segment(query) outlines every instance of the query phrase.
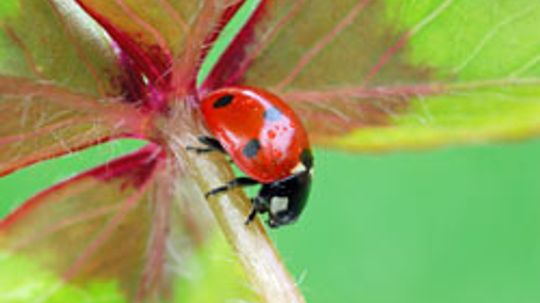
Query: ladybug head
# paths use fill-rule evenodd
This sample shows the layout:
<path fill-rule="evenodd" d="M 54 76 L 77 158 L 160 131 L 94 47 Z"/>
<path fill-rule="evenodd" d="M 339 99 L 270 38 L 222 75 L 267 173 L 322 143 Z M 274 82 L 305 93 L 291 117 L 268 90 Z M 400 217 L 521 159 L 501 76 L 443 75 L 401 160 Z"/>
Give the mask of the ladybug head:
<path fill-rule="evenodd" d="M 284 179 L 263 185 L 260 190 L 258 196 L 253 199 L 254 205 L 260 213 L 268 213 L 268 220 L 267 222 L 270 227 L 275 228 L 295 222 L 304 208 L 308 197 L 311 183 L 311 169 L 306 170 L 292 175 Z"/>

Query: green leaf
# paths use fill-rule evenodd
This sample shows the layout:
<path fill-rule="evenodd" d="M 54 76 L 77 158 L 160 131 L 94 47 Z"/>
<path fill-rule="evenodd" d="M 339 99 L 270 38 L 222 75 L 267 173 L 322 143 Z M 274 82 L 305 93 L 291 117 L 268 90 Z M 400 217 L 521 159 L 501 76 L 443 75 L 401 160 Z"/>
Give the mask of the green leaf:
<path fill-rule="evenodd" d="M 118 95 L 120 90 L 111 83 L 121 74 L 116 59 L 107 37 L 85 13 L 70 1 L 57 4 L 52 1 L 14 0 L 3 0 L 0 9 L 0 74 L 4 76 L 13 76 L 44 81 L 68 88 L 79 93 L 103 96 Z"/>
<path fill-rule="evenodd" d="M 0 17 L 4 17 L 17 13 L 20 9 L 19 2 L 13 1 L 4 1 L 0 2 Z"/>
<path fill-rule="evenodd" d="M 528 85 L 524 84 L 509 86 L 479 88 L 474 91 L 457 94 L 445 94 L 424 98 L 414 98 L 406 111 L 392 118 L 393 127 L 385 127 L 368 130 L 360 129 L 340 138 L 329 140 L 330 144 L 338 147 L 374 150 L 384 150 L 400 148 L 423 147 L 430 147 L 450 143 L 459 143 L 482 142 L 492 139 L 521 139 L 540 133 L 540 86 L 533 84 Z"/>
<path fill-rule="evenodd" d="M 4 303 L 24 303 L 31 302 L 60 303 L 82 302 L 87 303 L 116 303 L 127 302 L 120 288 L 114 280 L 94 280 L 86 281 L 82 284 L 68 283 L 54 273 L 47 270 L 30 259 L 17 255 L 17 256 L 0 251 L 0 301 Z M 183 271 L 188 272 L 188 277 L 176 281 L 174 302 L 195 303 L 199 302 L 212 303 L 220 303 L 226 301 L 242 300 L 244 302 L 255 302 L 259 299 L 250 287 L 242 268 L 239 264 L 236 257 L 221 234 L 215 234 L 187 264 L 188 269 L 184 268 Z"/>
<path fill-rule="evenodd" d="M 94 281 L 81 285 L 67 284 L 60 278 L 53 273 L 48 271 L 31 261 L 30 259 L 19 256 L 15 256 L 4 252 L 0 252 L 0 291 L 0 301 L 4 303 L 25 303 L 32 302 L 55 303 L 85 302 L 116 303 L 121 303 L 126 302 L 121 295 L 117 286 L 114 282 L 102 281 Z"/>
<path fill-rule="evenodd" d="M 540 87 L 540 42 L 537 38 L 540 25 L 540 4 L 526 0 L 508 1 L 486 1 L 440 0 L 418 1 L 394 0 L 388 1 L 350 0 L 340 1 L 339 6 L 323 0 L 293 2 L 276 0 L 267 3 L 260 21 L 254 27 L 255 36 L 239 63 L 213 77 L 227 79 L 231 83 L 241 83 L 269 88 L 287 100 L 303 118 L 314 142 L 326 146 L 357 150 L 384 150 L 422 147 L 456 143 L 483 142 L 487 140 L 524 138 L 540 133 L 539 113 Z"/>
<path fill-rule="evenodd" d="M 210 303 L 218 303 L 231 301 L 252 302 L 257 302 L 259 299 L 251 287 L 244 271 L 240 264 L 236 255 L 221 234 L 215 233 L 211 239 L 201 249 L 188 264 L 188 277 L 178 281 L 176 289 L 176 302 L 195 303 L 199 302 Z"/>

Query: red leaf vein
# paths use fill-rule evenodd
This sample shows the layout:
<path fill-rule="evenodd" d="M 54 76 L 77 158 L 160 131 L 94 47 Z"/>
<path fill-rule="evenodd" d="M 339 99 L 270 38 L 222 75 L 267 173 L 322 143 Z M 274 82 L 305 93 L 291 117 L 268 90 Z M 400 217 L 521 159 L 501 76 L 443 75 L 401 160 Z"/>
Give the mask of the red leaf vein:
<path fill-rule="evenodd" d="M 352 24 L 356 18 L 363 10 L 369 4 L 370 0 L 361 0 L 350 11 L 330 32 L 319 40 L 311 49 L 307 51 L 305 55 L 301 57 L 297 64 L 291 69 L 291 71 L 286 78 L 276 85 L 276 90 L 282 90 L 293 81 L 294 81 L 303 69 L 328 45 L 346 28 Z"/>

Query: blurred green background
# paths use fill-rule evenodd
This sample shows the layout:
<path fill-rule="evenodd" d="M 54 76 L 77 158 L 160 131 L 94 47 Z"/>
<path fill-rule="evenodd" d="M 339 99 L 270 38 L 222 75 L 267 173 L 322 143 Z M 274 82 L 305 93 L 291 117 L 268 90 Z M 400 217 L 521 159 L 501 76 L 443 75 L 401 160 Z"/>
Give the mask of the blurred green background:
<path fill-rule="evenodd" d="M 441 149 L 427 152 L 407 152 L 377 155 L 358 155 L 316 150 L 316 177 L 307 210 L 296 225 L 271 232 L 284 258 L 310 302 L 378 302 L 491 302 L 540 302 L 540 199 L 539 173 L 540 169 L 540 139 L 518 144 L 479 146 Z M 4 202 L 8 198 L 15 201 L 29 195 L 40 186 L 63 177 L 78 168 L 85 168 L 140 144 L 133 141 L 103 145 L 81 154 L 74 154 L 33 169 L 29 169 L 0 180 L 0 194 Z M 6 204 L 1 205 L 4 213 Z"/>
<path fill-rule="evenodd" d="M 454 148 L 426 152 L 373 155 L 352 155 L 319 151 L 316 158 L 317 168 L 313 194 L 308 208 L 299 225 L 272 233 L 281 251 L 300 283 L 310 302 L 401 302 L 491 302 L 540 302 L 540 179 L 540 140 L 519 144 L 497 145 Z"/>

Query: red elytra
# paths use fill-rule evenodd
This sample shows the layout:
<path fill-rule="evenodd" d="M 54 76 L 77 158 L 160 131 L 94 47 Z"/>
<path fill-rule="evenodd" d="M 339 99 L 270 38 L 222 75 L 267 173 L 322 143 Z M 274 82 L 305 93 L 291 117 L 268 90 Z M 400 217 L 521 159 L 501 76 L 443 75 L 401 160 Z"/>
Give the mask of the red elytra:
<path fill-rule="evenodd" d="M 262 183 L 268 183 L 288 177 L 295 171 L 301 163 L 302 152 L 309 151 L 309 143 L 307 134 L 299 118 L 289 106 L 277 96 L 260 88 L 246 87 L 229 87 L 217 90 L 205 96 L 201 103 L 201 108 L 207 127 L 212 134 L 221 144 L 238 167 L 248 176 Z"/>

